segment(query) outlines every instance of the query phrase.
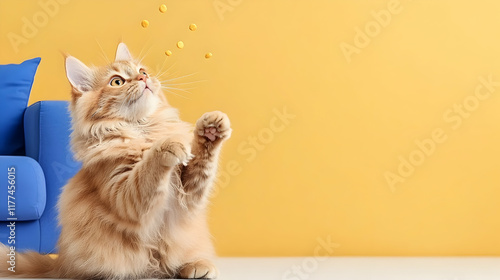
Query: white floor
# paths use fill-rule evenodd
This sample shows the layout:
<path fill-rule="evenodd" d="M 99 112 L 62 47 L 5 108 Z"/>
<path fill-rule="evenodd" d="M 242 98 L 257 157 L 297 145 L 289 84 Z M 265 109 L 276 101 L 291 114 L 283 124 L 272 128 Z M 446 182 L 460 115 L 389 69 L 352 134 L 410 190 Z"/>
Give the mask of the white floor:
<path fill-rule="evenodd" d="M 379 257 L 341 257 L 318 259 L 311 257 L 295 257 L 293 258 L 222 258 L 217 261 L 221 274 L 220 280 L 238 279 L 243 280 L 247 279 L 272 280 L 310 280 L 319 279 L 348 280 L 500 280 L 500 258 L 453 258 Z"/>
<path fill-rule="evenodd" d="M 424 257 L 334 257 L 319 259 L 312 257 L 296 257 L 292 258 L 219 258 L 216 262 L 221 273 L 220 280 L 311 280 L 319 279 L 326 280 L 450 280 L 500 280 L 500 257 L 493 258 L 477 257 L 438 258 Z"/>

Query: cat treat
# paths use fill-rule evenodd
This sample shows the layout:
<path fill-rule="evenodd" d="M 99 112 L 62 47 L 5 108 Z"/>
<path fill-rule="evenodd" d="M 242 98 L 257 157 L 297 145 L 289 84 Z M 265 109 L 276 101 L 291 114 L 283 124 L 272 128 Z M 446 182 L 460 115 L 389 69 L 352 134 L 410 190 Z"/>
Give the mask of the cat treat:
<path fill-rule="evenodd" d="M 161 13 L 165 13 L 167 10 L 167 6 L 165 4 L 161 4 L 163 5 L 160 5 L 159 10 Z"/>

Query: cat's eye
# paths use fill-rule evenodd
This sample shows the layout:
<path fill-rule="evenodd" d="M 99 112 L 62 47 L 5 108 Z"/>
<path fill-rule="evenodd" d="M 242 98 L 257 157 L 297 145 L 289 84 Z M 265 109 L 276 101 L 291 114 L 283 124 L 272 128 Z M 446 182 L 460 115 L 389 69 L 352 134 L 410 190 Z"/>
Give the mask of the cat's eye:
<path fill-rule="evenodd" d="M 146 71 L 142 69 L 141 68 L 140 73 L 147 76 L 148 75 Z"/>
<path fill-rule="evenodd" d="M 108 83 L 112 86 L 120 86 L 124 84 L 125 80 L 123 78 L 119 77 L 113 77 L 110 81 L 110 83 Z"/>

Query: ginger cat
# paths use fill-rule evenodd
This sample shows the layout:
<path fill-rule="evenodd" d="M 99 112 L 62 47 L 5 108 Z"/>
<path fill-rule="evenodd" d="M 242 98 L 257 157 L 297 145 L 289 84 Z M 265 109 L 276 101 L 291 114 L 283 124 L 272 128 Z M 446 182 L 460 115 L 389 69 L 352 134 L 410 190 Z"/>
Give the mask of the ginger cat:
<path fill-rule="evenodd" d="M 100 279 L 170 278 L 216 278 L 219 272 L 210 260 L 215 255 L 206 222 L 206 210 L 209 196 L 216 173 L 218 157 L 223 143 L 231 134 L 230 122 L 226 114 L 218 111 L 206 113 L 197 121 L 193 133 L 191 125 L 180 120 L 176 109 L 169 105 L 162 91 L 160 81 L 148 72 L 147 68 L 132 58 L 125 44 L 119 43 L 115 61 L 107 66 L 90 68 L 72 56 L 66 57 L 66 73 L 72 88 L 71 112 L 73 128 L 71 143 L 76 158 L 83 163 L 82 169 L 64 187 L 59 201 L 61 232 L 58 243 L 59 256 L 55 259 L 32 252 L 17 254 L 15 274 L 6 270 L 0 271 L 0 276 Z"/>

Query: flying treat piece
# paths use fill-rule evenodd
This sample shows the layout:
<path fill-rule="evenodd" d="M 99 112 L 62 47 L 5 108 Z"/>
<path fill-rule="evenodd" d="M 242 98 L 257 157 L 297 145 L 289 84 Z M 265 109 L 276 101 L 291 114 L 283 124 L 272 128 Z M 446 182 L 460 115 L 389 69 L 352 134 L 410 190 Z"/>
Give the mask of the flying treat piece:
<path fill-rule="evenodd" d="M 184 47 L 184 43 L 182 41 L 178 41 L 177 43 L 177 47 L 180 49 L 182 49 Z"/>
<path fill-rule="evenodd" d="M 172 55 L 172 52 L 170 50 L 166 50 L 168 51 L 165 51 L 165 55 L 170 56 Z"/>
<path fill-rule="evenodd" d="M 205 58 L 208 59 L 212 57 L 212 53 L 209 52 L 205 54 Z"/>
<path fill-rule="evenodd" d="M 194 24 L 190 24 L 189 28 L 191 31 L 195 31 L 197 29 L 197 25 L 193 23 Z"/>
<path fill-rule="evenodd" d="M 143 28 L 147 28 L 149 25 L 149 21 L 147 20 L 143 20 L 141 23 L 141 24 Z"/>
<path fill-rule="evenodd" d="M 161 4 L 163 5 L 160 5 L 159 10 L 161 13 L 165 13 L 167 10 L 167 6 L 165 4 Z"/>

